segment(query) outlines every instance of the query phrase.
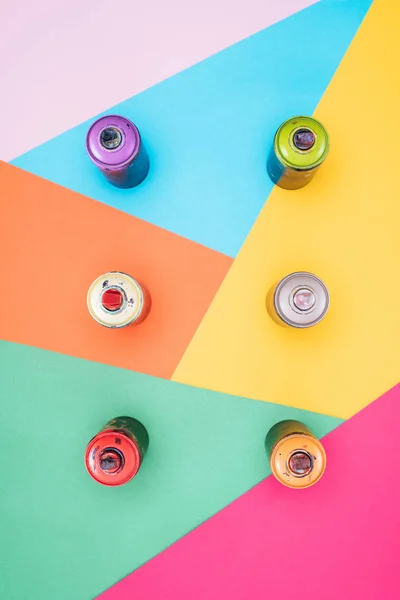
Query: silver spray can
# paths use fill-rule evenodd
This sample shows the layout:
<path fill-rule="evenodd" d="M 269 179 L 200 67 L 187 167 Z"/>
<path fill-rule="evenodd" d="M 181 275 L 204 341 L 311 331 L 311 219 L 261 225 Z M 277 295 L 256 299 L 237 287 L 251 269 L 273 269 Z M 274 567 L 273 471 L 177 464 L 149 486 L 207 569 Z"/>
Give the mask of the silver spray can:
<path fill-rule="evenodd" d="M 267 296 L 267 309 L 271 317 L 278 323 L 282 325 L 298 328 L 307 328 L 315 325 L 323 319 L 326 314 L 329 307 L 329 293 L 325 285 L 319 278 L 312 274 L 307 272 L 296 272 L 286 276 L 278 283 L 271 288 Z"/>

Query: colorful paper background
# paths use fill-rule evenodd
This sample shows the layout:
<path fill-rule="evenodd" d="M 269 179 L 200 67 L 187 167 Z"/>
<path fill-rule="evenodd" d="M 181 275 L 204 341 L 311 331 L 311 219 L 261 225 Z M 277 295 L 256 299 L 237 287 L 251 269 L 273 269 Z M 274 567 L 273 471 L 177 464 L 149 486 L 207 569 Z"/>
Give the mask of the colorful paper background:
<path fill-rule="evenodd" d="M 101 2 L 22 2 L 0 7 L 0 20 L 5 26 L 0 42 L 2 137 L 0 172 L 1 289 L 0 294 L 0 453 L 4 460 L 0 488 L 0 596 L 2 600 L 68 600 L 149 598 L 258 600 L 266 597 L 383 600 L 397 599 L 396 561 L 400 553 L 400 487 L 395 476 L 400 360 L 399 204 L 397 198 L 397 107 L 400 96 L 398 33 L 400 7 L 390 0 L 251 1 L 246 3 L 207 0 L 200 5 L 152 0 L 141 6 L 122 0 L 115 5 Z M 292 193 L 273 187 L 266 173 L 266 158 L 275 128 L 287 117 L 302 113 L 316 115 L 329 129 L 332 152 L 310 186 Z M 117 190 L 108 185 L 86 156 L 84 142 L 89 123 L 102 112 L 122 113 L 137 123 L 150 153 L 151 169 L 147 180 L 135 190 Z M 128 413 L 146 423 L 151 443 L 141 471 L 131 483 L 116 489 L 100 487 L 86 474 L 82 457 L 88 441 L 109 418 Z M 303 420 L 325 441 L 328 470 L 317 486 L 299 493 L 280 486 L 270 475 L 263 442 L 270 425 L 286 417 Z M 137 328 L 109 332 L 92 322 L 85 306 L 87 286 L 99 273 L 115 269 L 125 270 L 148 285 L 154 301 L 149 318 Z M 265 313 L 265 295 L 276 280 L 293 270 L 312 270 L 326 282 L 331 294 L 331 311 L 318 327 L 301 331 L 278 327 Z"/>

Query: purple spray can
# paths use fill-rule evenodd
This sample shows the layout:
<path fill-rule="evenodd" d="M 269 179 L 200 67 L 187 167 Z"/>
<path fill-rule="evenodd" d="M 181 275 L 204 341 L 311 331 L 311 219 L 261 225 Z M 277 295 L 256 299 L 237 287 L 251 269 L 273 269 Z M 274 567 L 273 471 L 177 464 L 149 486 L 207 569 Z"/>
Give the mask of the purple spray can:
<path fill-rule="evenodd" d="M 109 115 L 94 121 L 87 134 L 86 146 L 89 156 L 96 166 L 101 170 L 108 181 L 119 188 L 131 188 L 141 183 L 145 178 L 149 170 L 149 160 L 148 155 L 143 145 L 139 131 L 131 121 L 121 116 Z"/>

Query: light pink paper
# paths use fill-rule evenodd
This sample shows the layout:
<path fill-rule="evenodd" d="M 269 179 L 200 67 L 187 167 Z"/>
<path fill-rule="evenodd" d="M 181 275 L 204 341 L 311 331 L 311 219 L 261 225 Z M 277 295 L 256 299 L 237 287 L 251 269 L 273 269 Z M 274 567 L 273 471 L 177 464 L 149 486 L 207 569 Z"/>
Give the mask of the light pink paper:
<path fill-rule="evenodd" d="M 2 138 L 0 160 L 9 160 L 158 82 L 242 39 L 316 2 L 316 0 L 205 0 L 196 3 L 185 0 L 117 0 L 64 0 L 53 2 L 49 0 L 19 1 L 4 0 L 0 5 L 0 106 Z"/>
<path fill-rule="evenodd" d="M 393 600 L 399 596 L 400 518 L 399 434 L 400 412 L 400 384 L 324 438 L 328 461 L 327 471 L 320 482 L 308 490 L 289 490 L 270 477 L 151 561 L 100 596 L 101 600 L 131 600 L 135 598 L 167 600 L 315 600 Z"/>

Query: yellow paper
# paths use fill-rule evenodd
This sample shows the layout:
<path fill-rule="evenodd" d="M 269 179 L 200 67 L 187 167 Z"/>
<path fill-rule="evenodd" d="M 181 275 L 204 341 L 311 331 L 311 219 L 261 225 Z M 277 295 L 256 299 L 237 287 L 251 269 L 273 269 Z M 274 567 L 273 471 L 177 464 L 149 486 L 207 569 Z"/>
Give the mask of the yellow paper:
<path fill-rule="evenodd" d="M 176 381 L 250 398 L 285 404 L 344 418 L 350 417 L 400 380 L 400 92 L 398 28 L 400 21 L 400 3 L 389 0 L 376 0 L 366 17 L 314 114 L 326 127 L 330 136 L 331 150 L 327 160 L 312 182 L 302 190 L 290 191 L 274 189 L 173 376 Z M 330 290 L 331 306 L 325 319 L 314 327 L 303 330 L 281 327 L 271 320 L 265 309 L 265 297 L 271 285 L 287 274 L 297 270 L 310 271 L 322 279 Z"/>

